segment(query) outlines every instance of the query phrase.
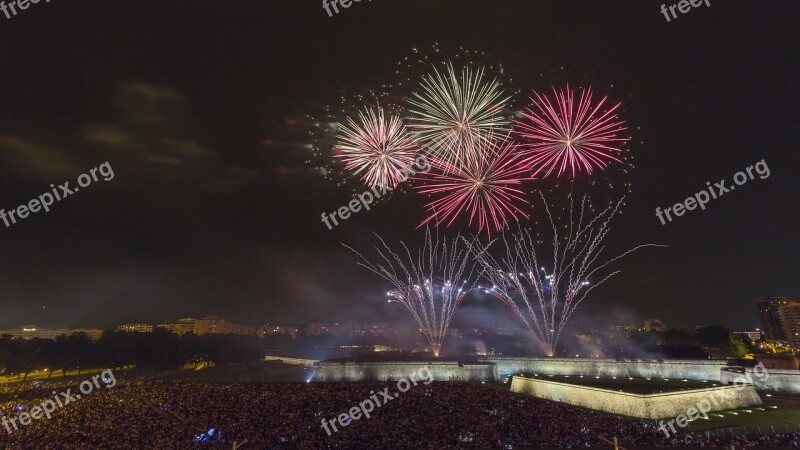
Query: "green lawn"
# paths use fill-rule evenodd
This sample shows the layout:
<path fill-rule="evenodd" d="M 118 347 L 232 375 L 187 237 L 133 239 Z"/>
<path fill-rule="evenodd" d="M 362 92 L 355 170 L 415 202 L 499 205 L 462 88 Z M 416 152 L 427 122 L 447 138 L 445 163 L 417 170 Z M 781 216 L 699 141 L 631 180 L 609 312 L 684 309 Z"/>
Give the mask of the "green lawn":
<path fill-rule="evenodd" d="M 750 433 L 759 433 L 759 426 L 762 432 L 771 432 L 773 426 L 776 432 L 783 432 L 787 429 L 796 431 L 800 429 L 800 396 L 785 394 L 768 394 L 764 392 L 758 393 L 765 404 L 755 407 L 721 411 L 710 413 L 708 420 L 700 419 L 694 421 L 687 427 L 695 431 L 714 429 L 726 429 L 733 428 L 735 433 L 739 434 L 737 427 L 746 427 Z"/>

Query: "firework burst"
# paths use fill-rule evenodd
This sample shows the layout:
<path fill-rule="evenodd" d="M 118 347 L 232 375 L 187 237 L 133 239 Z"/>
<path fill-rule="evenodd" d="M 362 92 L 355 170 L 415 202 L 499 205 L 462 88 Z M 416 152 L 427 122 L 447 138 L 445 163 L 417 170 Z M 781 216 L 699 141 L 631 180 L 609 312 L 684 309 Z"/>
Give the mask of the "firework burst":
<path fill-rule="evenodd" d="M 433 73 L 423 76 L 418 91 L 413 93 L 409 99 L 411 120 L 410 127 L 419 141 L 425 145 L 432 156 L 454 166 L 474 156 L 464 153 L 475 148 L 470 143 L 482 140 L 489 136 L 488 130 L 503 130 L 511 124 L 502 114 L 509 97 L 503 97 L 503 92 L 497 79 L 488 80 L 483 68 L 462 67 L 459 74 L 451 63 L 447 63 L 445 72 L 434 67 Z"/>
<path fill-rule="evenodd" d="M 609 222 L 619 210 L 622 199 L 594 217 L 584 217 L 587 207 L 585 196 L 577 213 L 570 204 L 569 224 L 563 227 L 556 226 L 545 197 L 540 193 L 553 232 L 551 269 L 546 269 L 537 255 L 538 244 L 529 231 L 521 231 L 513 236 L 512 244 L 505 240 L 505 256 L 498 262 L 488 252 L 491 243 L 474 252 L 484 270 L 485 276 L 492 287 L 483 289 L 501 301 L 521 319 L 530 333 L 548 356 L 553 356 L 560 336 L 567 322 L 579 304 L 586 299 L 589 293 L 621 271 L 608 271 L 608 266 L 634 251 L 646 247 L 664 247 L 656 244 L 642 244 L 606 260 L 602 255 L 605 248 L 604 239 L 609 230 Z M 476 240 L 473 245 L 481 246 Z M 559 229 L 566 230 L 562 234 Z"/>
<path fill-rule="evenodd" d="M 543 171 L 545 177 L 555 173 L 557 177 L 568 172 L 573 179 L 579 171 L 591 175 L 595 169 L 603 170 L 610 162 L 622 163 L 621 146 L 630 139 L 621 135 L 627 128 L 616 112 L 621 107 L 619 103 L 606 108 L 607 96 L 595 102 L 591 88 L 581 89 L 577 99 L 574 91 L 568 86 L 563 90 L 553 89 L 553 96 L 549 97 L 535 92 L 531 100 L 533 104 L 521 112 L 522 120 L 515 120 L 516 133 L 525 140 L 524 148 L 531 153 L 530 163 L 536 175 Z"/>
<path fill-rule="evenodd" d="M 471 248 L 461 236 L 449 241 L 445 237 L 440 241 L 437 234 L 434 238 L 428 228 L 425 234 L 425 244 L 414 256 L 404 242 L 400 243 L 402 250 L 395 252 L 378 236 L 382 246 L 374 247 L 379 256 L 376 263 L 371 262 L 360 253 L 345 245 L 359 257 L 359 264 L 378 275 L 393 285 L 395 289 L 387 292 L 389 300 L 401 303 L 412 315 L 417 322 L 434 355 L 438 357 L 452 318 L 458 305 L 474 285 L 474 271 L 476 263 L 472 257 Z"/>
<path fill-rule="evenodd" d="M 368 187 L 393 188 L 407 177 L 408 169 L 414 164 L 417 151 L 417 147 L 399 116 L 385 114 L 383 109 L 378 106 L 377 110 L 369 109 L 359 112 L 357 120 L 348 117 L 347 123 L 339 125 L 339 133 L 335 156 L 343 161 L 346 170 L 355 176 L 359 176 Z"/>
<path fill-rule="evenodd" d="M 510 141 L 506 135 L 506 139 L 499 142 L 490 137 L 465 144 L 474 147 L 467 152 L 472 155 L 461 164 L 456 166 L 444 161 L 434 160 L 431 165 L 438 170 L 427 178 L 425 183 L 417 187 L 418 193 L 435 195 L 436 199 L 426 205 L 429 215 L 420 225 L 424 225 L 432 221 L 438 226 L 444 222 L 448 227 L 462 214 L 469 217 L 469 226 L 475 226 L 488 235 L 507 227 L 510 221 L 529 217 L 523 208 L 529 205 L 524 191 L 520 189 L 523 182 L 530 179 L 528 166 L 524 163 L 526 155 L 519 151 L 517 145 Z"/>

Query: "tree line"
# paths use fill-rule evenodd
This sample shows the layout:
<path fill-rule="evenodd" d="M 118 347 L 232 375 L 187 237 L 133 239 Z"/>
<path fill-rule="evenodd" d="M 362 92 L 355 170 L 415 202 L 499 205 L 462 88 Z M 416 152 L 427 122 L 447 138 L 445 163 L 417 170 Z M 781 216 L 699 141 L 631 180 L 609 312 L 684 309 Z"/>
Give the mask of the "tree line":
<path fill-rule="evenodd" d="M 97 340 L 93 341 L 84 333 L 58 336 L 54 339 L 21 339 L 6 335 L 0 336 L 0 375 L 20 375 L 24 381 L 30 372 L 39 370 L 48 369 L 51 375 L 58 370 L 62 372 L 103 367 L 119 367 L 131 365 L 145 369 L 170 370 L 176 369 L 188 363 L 203 361 L 212 361 L 218 364 L 251 362 L 261 359 L 264 353 L 263 342 L 256 336 L 222 335 L 196 335 L 189 333 L 181 336 L 160 328 L 147 333 L 107 331 Z"/>

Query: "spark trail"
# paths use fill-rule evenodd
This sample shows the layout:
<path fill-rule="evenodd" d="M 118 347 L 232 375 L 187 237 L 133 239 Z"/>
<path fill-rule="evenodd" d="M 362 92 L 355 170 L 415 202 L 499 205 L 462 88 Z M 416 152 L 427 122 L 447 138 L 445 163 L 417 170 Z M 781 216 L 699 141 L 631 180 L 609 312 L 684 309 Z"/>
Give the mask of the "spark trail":
<path fill-rule="evenodd" d="M 445 238 L 439 239 L 438 234 L 434 238 L 428 228 L 425 234 L 425 244 L 414 256 L 405 243 L 400 242 L 402 250 L 394 251 L 376 234 L 382 245 L 374 247 L 378 255 L 376 262 L 372 262 L 357 251 L 343 244 L 360 258 L 358 264 L 378 275 L 394 286 L 394 290 L 387 292 L 390 301 L 396 301 L 404 305 L 417 322 L 434 355 L 438 357 L 452 318 L 459 304 L 475 283 L 474 275 L 477 262 L 471 257 L 472 246 L 460 236 L 449 241 Z"/>
<path fill-rule="evenodd" d="M 529 230 L 522 230 L 513 236 L 513 243 L 503 238 L 505 246 L 505 256 L 498 261 L 489 254 L 488 250 L 492 243 L 473 251 L 483 267 L 483 274 L 491 285 L 484 288 L 485 292 L 499 299 L 521 319 L 538 344 L 548 356 L 553 356 L 560 336 L 570 317 L 581 302 L 586 299 L 591 291 L 621 271 L 610 270 L 609 266 L 632 252 L 647 247 L 667 247 L 659 244 L 642 244 L 608 259 L 603 258 L 603 253 L 606 248 L 603 242 L 610 229 L 609 223 L 617 213 L 624 199 L 610 206 L 594 217 L 586 217 L 587 197 L 583 198 L 577 215 L 570 197 L 569 223 L 563 227 L 565 233 L 560 233 L 543 194 L 539 192 L 553 233 L 552 246 L 552 269 L 546 270 L 537 253 L 538 244 Z M 476 240 L 472 245 L 479 245 Z M 593 283 L 589 280 L 600 280 Z"/>

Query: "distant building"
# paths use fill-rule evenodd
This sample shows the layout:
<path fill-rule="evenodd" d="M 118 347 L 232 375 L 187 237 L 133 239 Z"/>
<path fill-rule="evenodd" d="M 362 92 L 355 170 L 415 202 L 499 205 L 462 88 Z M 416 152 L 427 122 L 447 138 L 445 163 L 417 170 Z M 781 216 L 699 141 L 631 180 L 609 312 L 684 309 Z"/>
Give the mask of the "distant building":
<path fill-rule="evenodd" d="M 613 336 L 623 336 L 628 337 L 639 328 L 634 325 L 610 325 L 609 328 L 610 334 Z"/>
<path fill-rule="evenodd" d="M 183 318 L 174 323 L 166 323 L 157 325 L 157 328 L 165 329 L 173 333 L 181 335 L 189 333 L 193 333 L 195 329 L 195 323 L 196 319 L 190 318 Z"/>
<path fill-rule="evenodd" d="M 57 337 L 63 335 L 70 335 L 80 333 L 86 334 L 90 339 L 95 340 L 99 339 L 102 336 L 103 330 L 99 329 L 57 329 L 39 328 L 33 325 L 27 325 L 18 329 L 0 330 L 0 335 L 8 335 L 19 338 L 26 339 L 33 339 L 37 338 L 42 339 L 48 339 L 53 340 Z"/>
<path fill-rule="evenodd" d="M 748 330 L 736 331 L 732 332 L 735 334 L 739 334 L 743 335 L 747 337 L 752 341 L 755 342 L 761 339 L 762 333 L 760 329 L 755 329 L 757 330 Z"/>
<path fill-rule="evenodd" d="M 776 297 L 768 296 L 756 300 L 756 305 L 758 309 L 764 335 L 766 340 L 771 341 L 783 341 L 788 342 L 794 347 L 800 348 L 800 302 L 796 299 L 792 299 L 785 297 Z"/>
<path fill-rule="evenodd" d="M 213 334 L 241 334 L 236 332 L 240 327 L 219 316 L 211 315 L 195 320 L 194 324 L 194 334 L 198 335 Z"/>
<path fill-rule="evenodd" d="M 646 332 L 657 331 L 655 332 L 665 333 L 668 329 L 666 325 L 659 319 L 651 319 L 644 322 L 644 328 Z"/>
<path fill-rule="evenodd" d="M 148 333 L 153 331 L 154 327 L 153 325 L 143 324 L 124 324 L 117 326 L 116 330 L 124 332 L 137 332 Z"/>
<path fill-rule="evenodd" d="M 299 327 L 294 325 L 271 325 L 267 324 L 262 326 L 258 328 L 257 332 L 258 336 L 263 338 L 268 335 L 272 335 L 289 334 L 294 340 L 299 332 Z"/>
<path fill-rule="evenodd" d="M 464 334 L 464 330 L 458 328 L 450 327 L 452 328 L 448 328 L 446 332 L 446 336 L 451 336 L 457 338 L 463 338 L 465 333 Z"/>
<path fill-rule="evenodd" d="M 177 334 L 181 335 L 192 332 L 196 335 L 219 334 L 227 334 L 252 335 L 256 334 L 256 328 L 249 326 L 235 324 L 219 316 L 213 315 L 209 315 L 198 319 L 190 318 L 183 318 L 174 323 L 165 323 L 156 326 Z"/>
<path fill-rule="evenodd" d="M 790 303 L 780 307 L 779 312 L 779 316 L 781 320 L 781 324 L 787 340 L 790 346 L 796 349 L 800 349 L 800 303 Z"/>
<path fill-rule="evenodd" d="M 351 322 L 334 322 L 312 321 L 307 323 L 307 336 L 315 336 L 327 334 L 346 337 L 350 337 L 354 335 L 357 327 Z"/>
<path fill-rule="evenodd" d="M 230 323 L 225 334 L 241 335 L 244 336 L 254 336 L 258 333 L 256 327 L 251 326 L 247 325 L 242 325 Z"/>
<path fill-rule="evenodd" d="M 527 330 L 519 327 L 496 327 L 495 330 L 495 334 L 499 336 L 522 336 L 527 334 Z"/>
<path fill-rule="evenodd" d="M 339 348 L 342 349 L 368 350 L 374 352 L 379 352 L 398 351 L 392 347 L 381 345 L 340 345 Z"/>
<path fill-rule="evenodd" d="M 385 336 L 390 334 L 391 328 L 389 323 L 378 322 L 376 323 L 365 323 L 362 328 L 362 334 L 366 335 L 381 336 Z"/>
<path fill-rule="evenodd" d="M 328 322 L 324 322 L 316 320 L 313 321 L 309 321 L 306 326 L 306 336 L 315 336 L 325 334 L 327 333 L 328 326 Z"/>

